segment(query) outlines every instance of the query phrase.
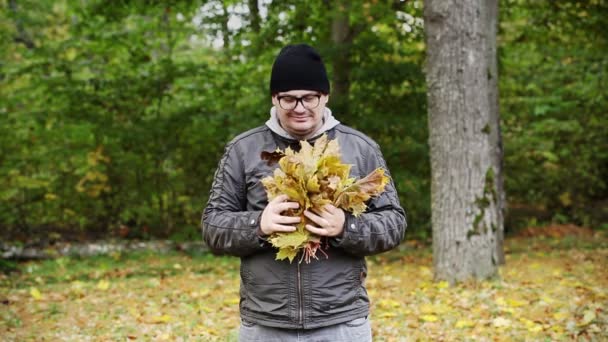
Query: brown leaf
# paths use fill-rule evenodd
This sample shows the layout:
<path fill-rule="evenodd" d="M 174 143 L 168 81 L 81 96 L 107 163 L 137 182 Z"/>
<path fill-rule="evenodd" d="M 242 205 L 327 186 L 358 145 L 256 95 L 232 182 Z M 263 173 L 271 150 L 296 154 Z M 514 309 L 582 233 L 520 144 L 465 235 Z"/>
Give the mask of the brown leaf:
<path fill-rule="evenodd" d="M 280 151 L 276 151 L 272 152 L 263 151 L 261 154 L 261 159 L 267 161 L 267 166 L 271 166 L 277 163 L 281 158 L 285 156 L 285 154 L 284 153 Z"/>

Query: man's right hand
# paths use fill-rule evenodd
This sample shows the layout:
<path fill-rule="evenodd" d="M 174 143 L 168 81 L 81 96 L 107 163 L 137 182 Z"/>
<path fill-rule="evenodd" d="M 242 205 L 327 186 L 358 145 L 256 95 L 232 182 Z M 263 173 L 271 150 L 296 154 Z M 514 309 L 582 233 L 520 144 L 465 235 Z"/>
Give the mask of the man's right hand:
<path fill-rule="evenodd" d="M 288 202 L 288 196 L 284 195 L 279 195 L 268 203 L 262 214 L 260 222 L 260 234 L 266 236 L 276 232 L 292 232 L 296 230 L 295 224 L 300 223 L 300 217 L 285 216 L 281 214 L 289 209 L 298 209 L 300 205 L 296 202 Z"/>

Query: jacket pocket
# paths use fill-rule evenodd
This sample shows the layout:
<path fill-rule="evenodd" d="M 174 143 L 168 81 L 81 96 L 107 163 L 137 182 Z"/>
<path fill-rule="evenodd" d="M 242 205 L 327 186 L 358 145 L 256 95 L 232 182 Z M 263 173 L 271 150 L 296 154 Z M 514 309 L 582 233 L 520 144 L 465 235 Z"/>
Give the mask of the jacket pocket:
<path fill-rule="evenodd" d="M 359 258 L 352 257 L 344 254 L 333 253 L 328 257 L 331 259 L 318 262 L 313 268 L 312 279 L 312 296 L 311 305 L 314 316 L 323 317 L 328 317 L 351 311 L 357 307 L 357 302 L 361 296 L 361 277 L 362 267 Z"/>
<path fill-rule="evenodd" d="M 274 250 L 255 254 L 241 259 L 241 297 L 243 301 L 242 310 L 250 312 L 273 319 L 283 319 L 288 314 L 289 294 L 289 289 L 285 286 L 285 282 L 288 277 L 285 264 L 274 260 Z"/>

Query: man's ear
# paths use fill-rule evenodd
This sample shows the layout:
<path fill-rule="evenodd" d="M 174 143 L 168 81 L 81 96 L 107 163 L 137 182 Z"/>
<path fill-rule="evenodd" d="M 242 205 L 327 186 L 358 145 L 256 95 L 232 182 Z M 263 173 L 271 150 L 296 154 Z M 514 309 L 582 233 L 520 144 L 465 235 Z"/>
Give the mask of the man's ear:
<path fill-rule="evenodd" d="M 278 101 L 276 97 L 277 96 L 271 96 L 272 103 L 276 108 L 278 105 Z"/>

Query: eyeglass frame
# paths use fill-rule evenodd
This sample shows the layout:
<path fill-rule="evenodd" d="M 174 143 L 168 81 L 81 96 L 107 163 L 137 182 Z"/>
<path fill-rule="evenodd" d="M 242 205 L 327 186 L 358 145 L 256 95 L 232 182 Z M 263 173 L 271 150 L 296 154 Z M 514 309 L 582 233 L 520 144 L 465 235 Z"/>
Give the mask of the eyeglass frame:
<path fill-rule="evenodd" d="M 298 105 L 298 103 L 302 104 L 302 107 L 306 109 L 314 109 L 318 107 L 320 103 L 320 98 L 325 94 L 316 93 L 314 94 L 307 94 L 302 96 L 286 95 L 288 94 L 282 95 L 278 95 L 276 96 L 279 106 L 284 110 L 291 110 L 295 109 Z M 293 98 L 296 100 L 295 105 L 291 108 L 284 108 L 281 104 L 281 99 L 286 98 L 288 97 Z M 309 107 L 305 105 L 303 99 L 309 96 L 313 96 L 317 98 L 317 104 L 313 107 Z"/>

